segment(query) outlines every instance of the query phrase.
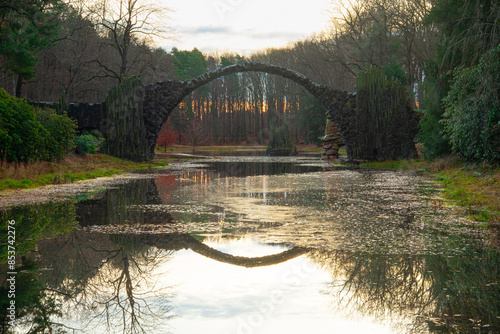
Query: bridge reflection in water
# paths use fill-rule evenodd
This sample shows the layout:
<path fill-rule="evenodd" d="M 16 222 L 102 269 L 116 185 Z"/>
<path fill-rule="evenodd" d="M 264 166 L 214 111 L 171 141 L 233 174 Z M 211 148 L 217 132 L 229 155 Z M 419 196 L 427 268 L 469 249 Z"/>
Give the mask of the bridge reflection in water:
<path fill-rule="evenodd" d="M 153 247 L 167 251 L 176 251 L 188 249 L 198 254 L 210 259 L 227 264 L 249 268 L 261 267 L 274 265 L 282 263 L 308 253 L 309 249 L 302 247 L 291 246 L 282 252 L 275 254 L 257 257 L 247 257 L 228 254 L 218 250 L 203 243 L 189 234 L 136 234 L 126 235 L 122 234 L 113 236 L 111 238 L 117 238 L 123 240 L 129 239 L 127 242 Z"/>

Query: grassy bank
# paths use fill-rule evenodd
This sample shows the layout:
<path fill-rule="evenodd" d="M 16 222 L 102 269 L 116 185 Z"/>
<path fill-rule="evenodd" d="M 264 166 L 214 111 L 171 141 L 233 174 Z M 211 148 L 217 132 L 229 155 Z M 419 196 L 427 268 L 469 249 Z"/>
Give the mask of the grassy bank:
<path fill-rule="evenodd" d="M 479 221 L 492 223 L 498 226 L 500 222 L 500 168 L 491 166 L 466 164 L 455 158 L 448 158 L 429 163 L 428 172 L 432 174 L 443 188 L 443 197 L 453 204 L 463 207 L 471 218 Z"/>
<path fill-rule="evenodd" d="M 85 156 L 71 155 L 58 162 L 53 162 L 41 161 L 34 163 L 2 163 L 0 166 L 0 190 L 33 188 L 51 184 L 59 184 L 76 182 L 77 181 L 121 174 L 137 170 L 142 170 L 160 166 L 166 166 L 168 162 L 162 161 L 157 161 L 150 163 L 136 163 L 101 154 L 90 154 Z"/>

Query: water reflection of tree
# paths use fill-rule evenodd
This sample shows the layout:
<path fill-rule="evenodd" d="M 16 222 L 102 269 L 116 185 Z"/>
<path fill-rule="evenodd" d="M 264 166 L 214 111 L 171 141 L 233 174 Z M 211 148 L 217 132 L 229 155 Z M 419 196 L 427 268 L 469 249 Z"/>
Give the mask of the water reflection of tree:
<path fill-rule="evenodd" d="M 16 282 L 15 313 L 16 320 L 15 324 L 24 329 L 26 333 L 63 333 L 65 327 L 53 321 L 53 316 L 62 316 L 61 306 L 54 298 L 47 293 L 36 277 L 36 264 L 30 261 L 24 261 L 23 265 L 17 268 Z M 8 287 L 3 284 L 0 287 L 0 303 L 0 333 L 5 334 L 14 332 L 14 328 L 9 325 L 10 320 L 9 315 L 10 298 L 7 298 L 8 294 Z"/>
<path fill-rule="evenodd" d="M 7 221 L 14 221 L 16 240 L 15 248 L 18 255 L 24 255 L 36 247 L 37 240 L 44 238 L 49 238 L 70 231 L 75 228 L 77 224 L 75 214 L 75 205 L 74 201 L 47 203 L 36 205 L 25 205 L 13 207 L 4 211 L 0 211 L 0 263 L 5 263 L 7 258 L 7 225 Z"/>
<path fill-rule="evenodd" d="M 35 248 L 38 240 L 52 237 L 61 233 L 65 234 L 74 229 L 77 224 L 75 217 L 75 204 L 73 200 L 64 202 L 56 202 L 33 205 L 16 206 L 4 211 L 0 211 L 0 263 L 5 263 L 7 258 L 7 221 L 13 220 L 15 229 L 16 237 L 15 247 L 17 256 L 16 261 L 16 306 L 15 311 L 16 323 L 29 333 L 60 332 L 64 327 L 53 320 L 54 316 L 62 314 L 60 305 L 57 301 L 37 278 L 37 264 L 30 260 L 25 256 Z M 0 333 L 8 333 L 14 330 L 8 326 L 7 311 L 10 301 L 7 297 L 8 285 L 6 272 L 14 270 L 7 270 L 7 265 L 0 265 L 0 316 Z"/>
<path fill-rule="evenodd" d="M 294 163 L 272 162 L 247 161 L 243 162 L 234 162 L 230 163 L 224 162 L 216 162 L 211 162 L 210 166 L 214 169 L 214 174 L 220 179 L 227 177 L 236 177 L 259 176 L 263 175 L 267 176 L 276 175 L 283 175 L 289 173 L 305 173 L 318 171 L 321 168 L 312 166 L 304 166 Z"/>
<path fill-rule="evenodd" d="M 338 251 L 334 252 L 322 252 L 316 251 L 309 254 L 313 261 L 322 264 L 326 270 L 332 274 L 333 284 L 331 291 L 339 299 L 338 310 L 350 310 L 370 315 L 376 318 L 397 318 L 413 313 L 423 314 L 429 311 L 433 301 L 430 292 L 432 285 L 425 278 L 426 273 L 425 266 L 414 257 L 409 255 L 401 256 L 389 256 Z"/>
<path fill-rule="evenodd" d="M 153 213 L 144 210 L 140 206 L 162 204 L 154 179 L 150 178 L 133 180 L 116 188 L 108 189 L 100 195 L 77 204 L 76 212 L 81 226 L 106 225 L 117 225 L 138 223 L 142 224 L 163 223 L 171 218 L 167 212 Z"/>
<path fill-rule="evenodd" d="M 435 283 L 433 294 L 436 300 L 433 312 L 429 314 L 430 320 L 429 324 L 431 329 L 438 332 L 443 328 L 451 328 L 460 333 L 470 332 L 493 333 L 500 333 L 500 255 L 497 250 L 478 247 L 473 244 L 467 244 L 463 250 L 468 255 L 460 256 L 434 256 L 427 259 L 428 269 L 431 273 Z M 450 247 L 456 246 L 451 242 Z"/>
<path fill-rule="evenodd" d="M 41 263 L 54 270 L 43 272 L 42 280 L 47 284 L 47 288 L 65 304 L 65 314 L 86 314 L 88 320 L 83 331 L 104 327 L 114 332 L 119 328 L 125 333 L 140 333 L 153 332 L 152 325 L 157 317 L 164 319 L 169 317 L 168 296 L 164 288 L 158 286 L 152 274 L 157 267 L 169 258 L 170 252 L 142 246 L 126 236 L 112 236 L 74 232 L 68 240 L 48 240 L 40 245 Z"/>
<path fill-rule="evenodd" d="M 475 248 L 468 253 L 476 255 L 472 256 L 419 255 L 392 255 L 346 252 L 330 252 L 314 251 L 309 255 L 314 262 L 319 263 L 332 274 L 333 282 L 331 292 L 339 301 L 339 311 L 347 309 L 369 315 L 379 319 L 395 318 L 395 326 L 410 326 L 410 332 L 460 333 L 471 332 L 482 327 L 481 333 L 497 333 L 500 329 L 500 290 L 498 284 L 500 269 L 500 256 L 496 252 Z"/>

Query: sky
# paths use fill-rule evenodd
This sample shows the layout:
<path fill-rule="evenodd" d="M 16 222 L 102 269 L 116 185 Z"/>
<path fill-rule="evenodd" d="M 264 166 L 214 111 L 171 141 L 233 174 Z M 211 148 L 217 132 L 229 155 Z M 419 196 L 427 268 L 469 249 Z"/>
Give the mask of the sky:
<path fill-rule="evenodd" d="M 321 31 L 327 27 L 329 19 L 329 10 L 333 8 L 332 0 L 163 0 L 163 4 L 174 11 L 170 14 L 171 22 L 171 27 L 176 33 L 175 40 L 168 40 L 162 41 L 161 46 L 170 51 L 174 46 L 181 50 L 191 50 L 195 47 L 204 52 L 215 51 L 231 51 L 243 54 L 248 54 L 259 49 L 285 46 L 295 41 Z"/>

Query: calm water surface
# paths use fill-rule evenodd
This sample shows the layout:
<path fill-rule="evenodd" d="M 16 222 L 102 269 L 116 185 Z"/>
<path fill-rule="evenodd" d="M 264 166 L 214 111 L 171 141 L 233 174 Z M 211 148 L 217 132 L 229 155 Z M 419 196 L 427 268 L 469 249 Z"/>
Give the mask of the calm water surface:
<path fill-rule="evenodd" d="M 2 213 L 2 220 L 16 219 L 18 262 L 17 291 L 18 320 L 14 332 L 24 333 L 37 328 L 72 333 L 439 333 L 500 333 L 500 258 L 495 235 L 482 232 L 436 201 L 437 190 L 427 179 L 409 172 L 352 170 L 329 167 L 313 159 L 226 157 L 222 159 L 178 165 L 157 174 L 138 174 L 136 179 L 109 189 L 86 193 L 65 201 L 12 208 Z M 0 315 L 5 318 L 7 301 L 5 288 L 1 293 Z M 4 251 L 6 238 L 2 237 Z"/>

